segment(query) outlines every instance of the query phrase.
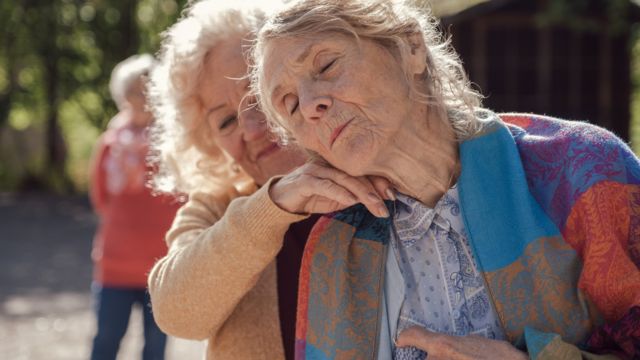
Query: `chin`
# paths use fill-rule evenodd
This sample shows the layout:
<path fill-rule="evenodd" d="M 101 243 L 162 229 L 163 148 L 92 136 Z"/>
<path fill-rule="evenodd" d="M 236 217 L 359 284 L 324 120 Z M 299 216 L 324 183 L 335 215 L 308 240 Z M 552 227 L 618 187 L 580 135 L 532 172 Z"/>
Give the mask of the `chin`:
<path fill-rule="evenodd" d="M 370 164 L 374 163 L 375 157 L 379 150 L 379 149 L 374 146 L 364 137 L 354 137 L 337 148 L 333 155 L 336 160 L 332 164 L 337 168 L 352 176 L 363 176 L 368 174 L 367 170 L 370 168 Z"/>

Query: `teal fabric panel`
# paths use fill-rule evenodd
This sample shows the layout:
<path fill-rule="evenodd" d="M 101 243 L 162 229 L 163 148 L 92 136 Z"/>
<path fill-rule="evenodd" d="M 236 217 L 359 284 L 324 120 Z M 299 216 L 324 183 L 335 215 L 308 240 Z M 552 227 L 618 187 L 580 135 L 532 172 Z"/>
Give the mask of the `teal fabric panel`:
<path fill-rule="evenodd" d="M 521 255 L 528 244 L 536 239 L 560 234 L 559 230 L 551 221 L 529 192 L 524 172 L 516 145 L 511 134 L 503 123 L 494 121 L 490 132 L 477 138 L 463 142 L 460 146 L 460 154 L 462 170 L 459 180 L 459 189 L 461 206 L 470 241 L 478 261 L 483 271 L 495 271 L 513 262 Z"/>
<path fill-rule="evenodd" d="M 525 328 L 524 335 L 527 349 L 530 359 L 535 360 L 543 349 L 555 339 L 559 336 L 557 334 L 553 334 L 541 332 L 527 326 Z"/>

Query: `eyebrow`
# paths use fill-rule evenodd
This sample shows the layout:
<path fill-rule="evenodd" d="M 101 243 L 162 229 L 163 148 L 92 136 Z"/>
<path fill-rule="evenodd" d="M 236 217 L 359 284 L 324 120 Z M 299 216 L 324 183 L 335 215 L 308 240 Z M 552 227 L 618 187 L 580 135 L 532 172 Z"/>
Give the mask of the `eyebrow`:
<path fill-rule="evenodd" d="M 208 118 L 210 114 L 218 110 L 219 110 L 224 107 L 224 104 L 219 104 L 221 105 L 218 105 L 208 109 L 206 114 L 205 118 Z"/>

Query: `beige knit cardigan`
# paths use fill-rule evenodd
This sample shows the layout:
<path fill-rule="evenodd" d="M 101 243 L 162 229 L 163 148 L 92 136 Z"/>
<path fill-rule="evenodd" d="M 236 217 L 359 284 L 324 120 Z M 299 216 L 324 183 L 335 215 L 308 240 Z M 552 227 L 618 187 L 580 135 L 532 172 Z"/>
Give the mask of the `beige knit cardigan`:
<path fill-rule="evenodd" d="M 278 312 L 275 257 L 281 248 L 285 232 L 291 223 L 303 220 L 305 216 L 288 213 L 273 203 L 269 197 L 267 184 L 251 195 L 242 197 L 236 192 L 219 196 L 203 193 L 194 193 L 179 211 L 166 238 L 169 249 L 167 255 L 156 263 L 149 275 L 148 283 L 154 317 L 162 330 L 173 336 L 190 339 L 208 339 L 206 359 L 284 359 L 284 354 Z"/>

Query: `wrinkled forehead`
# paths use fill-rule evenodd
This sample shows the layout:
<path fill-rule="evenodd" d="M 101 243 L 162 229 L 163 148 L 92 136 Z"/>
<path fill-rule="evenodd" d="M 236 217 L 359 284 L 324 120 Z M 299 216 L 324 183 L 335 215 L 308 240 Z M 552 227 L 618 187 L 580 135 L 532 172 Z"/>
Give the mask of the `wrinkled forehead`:
<path fill-rule="evenodd" d="M 265 42 L 263 49 L 261 72 L 261 91 L 269 101 L 287 86 L 295 79 L 295 75 L 301 70 L 302 63 L 308 54 L 316 39 L 305 38 L 301 37 L 288 37 L 284 38 L 270 39 Z"/>
<path fill-rule="evenodd" d="M 355 38 L 345 35 L 332 32 L 313 35 L 295 36 L 288 36 L 279 38 L 269 39 L 264 42 L 263 47 L 261 73 L 261 90 L 269 97 L 276 95 L 279 90 L 290 82 L 294 81 L 297 76 L 305 70 L 305 64 L 309 62 L 316 50 L 329 45 L 349 41 L 355 41 Z"/>
<path fill-rule="evenodd" d="M 262 67 L 263 71 L 262 73 L 264 81 L 273 79 L 275 75 L 287 69 L 295 66 L 298 55 L 302 51 L 304 51 L 304 47 L 309 40 L 307 39 L 296 37 L 288 37 L 284 38 L 270 39 L 265 42 L 263 49 Z"/>

